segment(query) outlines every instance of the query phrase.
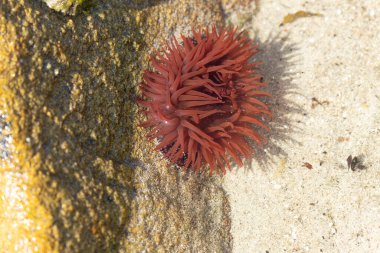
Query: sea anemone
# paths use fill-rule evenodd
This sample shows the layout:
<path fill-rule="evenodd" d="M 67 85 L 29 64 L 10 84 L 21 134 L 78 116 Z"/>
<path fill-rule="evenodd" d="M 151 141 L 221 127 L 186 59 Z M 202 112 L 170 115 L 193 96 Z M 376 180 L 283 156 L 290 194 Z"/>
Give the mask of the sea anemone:
<path fill-rule="evenodd" d="M 138 101 L 148 119 L 141 125 L 151 129 L 147 136 L 151 140 L 158 139 L 158 144 L 155 149 L 160 150 L 168 160 L 185 168 L 193 168 L 198 171 L 208 166 L 211 175 L 216 168 L 226 173 L 226 167 L 230 169 L 230 157 L 241 167 L 243 163 L 242 158 L 250 158 L 253 152 L 249 139 L 261 144 L 266 140 L 258 133 L 256 128 L 270 129 L 263 123 L 263 116 L 272 117 L 267 105 L 257 98 L 271 95 L 259 89 L 267 84 L 262 82 L 262 77 L 255 70 L 259 62 L 251 62 L 251 57 L 257 53 L 257 48 L 243 31 L 238 33 L 236 28 L 223 28 L 219 30 L 214 26 L 211 30 L 207 29 L 196 31 L 193 27 L 192 35 L 188 37 L 181 35 L 182 40 L 180 44 L 175 37 L 167 45 L 166 50 L 151 57 L 153 71 L 145 70 L 143 77 L 143 81 L 140 85 L 143 97 Z"/>

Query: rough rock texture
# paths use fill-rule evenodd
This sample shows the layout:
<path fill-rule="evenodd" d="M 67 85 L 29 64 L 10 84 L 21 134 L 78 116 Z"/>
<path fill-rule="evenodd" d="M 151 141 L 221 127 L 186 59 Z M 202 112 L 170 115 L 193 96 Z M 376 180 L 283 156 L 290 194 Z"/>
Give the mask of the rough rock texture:
<path fill-rule="evenodd" d="M 220 178 L 184 173 L 168 166 L 157 153 L 152 152 L 152 144 L 145 140 L 143 130 L 138 127 L 139 117 L 135 101 L 142 68 L 146 68 L 149 52 L 161 45 L 173 34 L 189 30 L 192 25 L 223 22 L 219 2 L 198 0 L 184 1 L 126 1 L 122 0 L 100 1 L 88 11 L 73 17 L 53 11 L 43 1 L 0 0 L 0 104 L 2 129 L 8 128 L 7 143 L 2 136 L 0 142 L 4 142 L 0 166 L 0 252 L 143 252 L 217 252 L 230 251 L 229 217 L 229 205 L 224 192 L 220 185 Z"/>

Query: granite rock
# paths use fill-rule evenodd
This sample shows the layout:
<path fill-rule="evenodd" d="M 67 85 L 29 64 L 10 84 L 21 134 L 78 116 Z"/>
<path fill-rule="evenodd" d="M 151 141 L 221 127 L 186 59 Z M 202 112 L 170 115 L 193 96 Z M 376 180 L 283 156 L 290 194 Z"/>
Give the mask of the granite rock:
<path fill-rule="evenodd" d="M 219 1 L 185 0 L 161 1 L 128 1 L 120 0 L 98 1 L 94 7 L 75 16 L 66 15 L 52 10 L 43 1 L 21 0 L 0 0 L 0 110 L 3 129 L 7 128 L 8 145 L 1 158 L 0 169 L 0 218 L 0 246 L 6 252 L 143 252 L 229 252 L 231 247 L 228 200 L 220 184 L 222 178 L 186 173 L 171 167 L 152 150 L 153 144 L 144 139 L 145 130 L 138 127 L 141 116 L 136 106 L 137 86 L 141 79 L 141 71 L 149 66 L 149 54 L 160 46 L 171 36 L 188 32 L 192 25 L 207 25 L 224 22 Z"/>

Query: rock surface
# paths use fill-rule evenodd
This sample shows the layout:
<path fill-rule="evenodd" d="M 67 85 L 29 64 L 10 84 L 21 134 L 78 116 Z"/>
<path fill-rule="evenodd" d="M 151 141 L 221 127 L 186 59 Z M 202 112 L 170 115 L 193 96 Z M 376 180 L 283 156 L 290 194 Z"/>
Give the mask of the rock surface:
<path fill-rule="evenodd" d="M 126 1 L 122 0 L 100 1 L 86 13 L 80 13 L 76 16 L 67 16 L 52 10 L 42 1 L 14 0 L 0 0 L 0 106 L 3 130 L 6 125 L 10 130 L 11 147 L 5 147 L 0 168 L 0 218 L 0 252 L 143 252 L 228 252 L 231 248 L 231 238 L 229 232 L 229 205 L 220 178 L 184 173 L 168 166 L 152 149 L 153 145 L 145 140 L 143 130 L 137 126 L 141 116 L 137 112 L 136 101 L 137 85 L 141 77 L 141 71 L 148 66 L 148 55 L 174 34 L 188 31 L 192 25 L 206 25 L 223 22 L 220 2 L 195 0 L 187 1 Z"/>

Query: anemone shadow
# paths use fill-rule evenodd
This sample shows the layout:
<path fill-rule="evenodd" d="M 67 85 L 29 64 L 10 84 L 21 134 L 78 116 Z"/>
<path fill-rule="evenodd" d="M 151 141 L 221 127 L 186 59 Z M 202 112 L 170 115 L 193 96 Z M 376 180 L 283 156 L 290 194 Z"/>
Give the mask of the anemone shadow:
<path fill-rule="evenodd" d="M 273 97 L 263 99 L 270 107 L 273 117 L 268 123 L 271 130 L 270 132 L 259 130 L 260 134 L 268 141 L 263 146 L 256 143 L 252 143 L 253 148 L 255 153 L 252 159 L 248 160 L 244 167 L 248 170 L 252 170 L 252 160 L 254 160 L 259 164 L 259 168 L 266 170 L 269 169 L 274 162 L 276 157 L 284 157 L 288 156 L 287 152 L 282 148 L 283 145 L 289 143 L 296 145 L 302 144 L 292 137 L 294 133 L 299 132 L 299 128 L 292 119 L 296 115 L 300 115 L 304 113 L 303 108 L 287 97 L 291 95 L 299 94 L 297 86 L 293 80 L 297 73 L 292 70 L 295 65 L 298 58 L 297 51 L 297 45 L 286 42 L 286 37 L 282 38 L 278 35 L 274 36 L 270 35 L 266 40 L 258 40 L 260 52 L 255 56 L 255 60 L 264 63 L 258 67 L 258 71 L 264 78 L 264 82 L 268 83 L 268 87 L 264 90 L 269 92 Z"/>

